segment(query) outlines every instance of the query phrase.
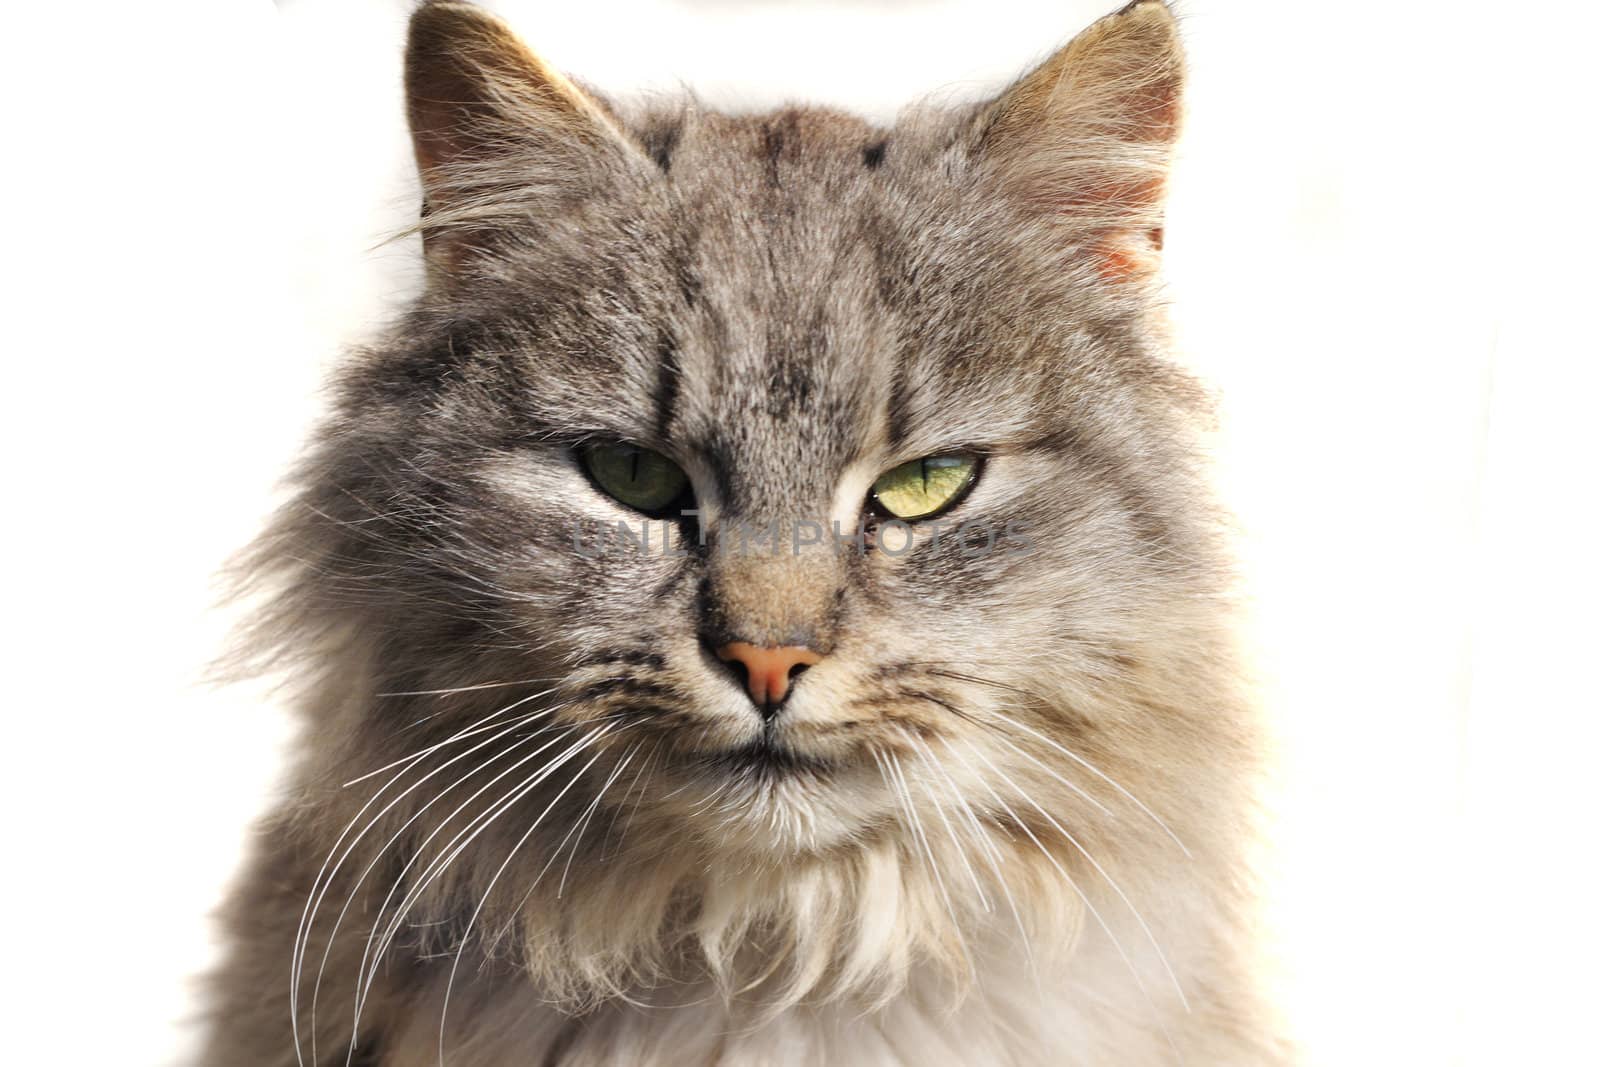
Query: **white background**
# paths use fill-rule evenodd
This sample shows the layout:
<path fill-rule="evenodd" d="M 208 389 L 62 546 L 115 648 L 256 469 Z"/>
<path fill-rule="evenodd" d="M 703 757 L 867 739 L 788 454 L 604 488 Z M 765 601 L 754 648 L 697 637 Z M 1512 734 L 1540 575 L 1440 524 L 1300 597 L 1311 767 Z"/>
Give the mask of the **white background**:
<path fill-rule="evenodd" d="M 1314 1065 L 1592 1063 L 1594 912 L 1595 613 L 1594 250 L 1595 17 L 1584 4 L 1191 1 L 1181 6 L 1193 70 L 1190 117 L 1168 228 L 1168 272 L 1186 358 L 1224 391 L 1229 418 L 1223 477 L 1244 527 L 1266 694 L 1285 746 L 1272 920 L 1282 937 L 1284 1003 Z M 378 241 L 410 220 L 416 202 L 397 84 L 405 2 L 306 0 L 285 4 L 206 2 L 32 4 L 7 12 L 0 72 L 6 490 L 5 865 L 7 1063 L 177 1063 L 195 1003 L 188 981 L 212 953 L 207 919 L 278 776 L 290 727 L 264 691 L 200 684 L 229 620 L 211 607 L 216 569 L 261 524 L 279 477 L 319 406 L 318 383 L 340 347 L 367 335 L 409 291 L 416 249 Z M 994 88 L 1117 1 L 507 3 L 496 4 L 554 64 L 610 91 L 689 84 L 715 103 L 824 100 L 883 116 L 923 93 L 965 97 Z"/>

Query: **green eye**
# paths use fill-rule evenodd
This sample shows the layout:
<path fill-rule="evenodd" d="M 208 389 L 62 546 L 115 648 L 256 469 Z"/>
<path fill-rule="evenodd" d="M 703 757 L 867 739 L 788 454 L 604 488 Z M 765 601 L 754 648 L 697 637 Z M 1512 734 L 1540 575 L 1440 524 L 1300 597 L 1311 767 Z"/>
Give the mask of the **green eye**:
<path fill-rule="evenodd" d="M 585 469 L 599 488 L 625 505 L 648 514 L 659 514 L 682 496 L 688 484 L 687 475 L 679 466 L 657 452 L 624 444 L 605 444 L 583 448 L 581 455 Z"/>
<path fill-rule="evenodd" d="M 973 481 L 978 467 L 978 458 L 970 455 L 944 455 L 920 458 L 900 465 L 881 475 L 873 485 L 872 492 L 873 499 L 880 509 L 895 518 L 906 520 L 928 518 L 954 505 Z"/>

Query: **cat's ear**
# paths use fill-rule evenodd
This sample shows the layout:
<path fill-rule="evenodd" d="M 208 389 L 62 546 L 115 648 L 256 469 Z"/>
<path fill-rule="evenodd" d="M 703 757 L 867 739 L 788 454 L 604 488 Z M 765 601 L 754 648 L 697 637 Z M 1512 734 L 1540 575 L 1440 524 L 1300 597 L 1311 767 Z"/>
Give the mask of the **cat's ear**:
<path fill-rule="evenodd" d="M 997 181 L 1003 194 L 1020 200 L 1090 247 L 1100 258 L 1101 273 L 1114 281 L 1152 268 L 1160 248 L 1166 180 L 1179 127 L 1184 76 L 1182 49 L 1173 15 L 1162 0 L 1136 0 L 1119 11 L 1101 18 L 979 111 L 976 150 L 980 167 Z"/>
<path fill-rule="evenodd" d="M 410 23 L 405 59 L 407 113 L 429 221 L 423 227 L 425 238 L 459 234 L 538 210 L 541 201 L 554 211 L 565 199 L 583 196 L 610 170 L 631 165 L 641 152 L 603 103 L 542 62 L 502 21 L 470 3 L 427 2 L 414 13 Z"/>

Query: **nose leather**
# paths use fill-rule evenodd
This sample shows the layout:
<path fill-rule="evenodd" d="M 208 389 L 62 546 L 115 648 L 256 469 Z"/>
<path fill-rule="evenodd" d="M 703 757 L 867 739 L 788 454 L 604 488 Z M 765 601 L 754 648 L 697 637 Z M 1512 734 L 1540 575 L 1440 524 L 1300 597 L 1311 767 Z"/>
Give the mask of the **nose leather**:
<path fill-rule="evenodd" d="M 805 646 L 760 646 L 736 640 L 718 647 L 715 652 L 722 661 L 742 665 L 747 690 L 753 702 L 765 712 L 778 707 L 788 695 L 793 677 L 805 668 L 820 662 L 822 655 Z"/>

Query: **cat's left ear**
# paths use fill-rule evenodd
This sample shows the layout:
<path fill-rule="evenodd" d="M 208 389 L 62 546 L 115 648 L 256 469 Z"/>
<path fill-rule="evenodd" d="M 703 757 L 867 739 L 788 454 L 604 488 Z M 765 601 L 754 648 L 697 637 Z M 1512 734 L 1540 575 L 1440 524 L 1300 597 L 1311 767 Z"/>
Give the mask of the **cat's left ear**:
<path fill-rule="evenodd" d="M 1166 181 L 1179 128 L 1184 75 L 1183 54 L 1173 15 L 1162 0 L 1139 0 L 1101 19 L 978 111 L 974 151 L 979 170 L 997 183 L 1000 193 L 1020 201 L 1097 255 L 1100 272 L 1111 281 L 1139 275 L 1154 267 L 1161 244 Z"/>
<path fill-rule="evenodd" d="M 507 25 L 474 4 L 431 0 L 417 9 L 410 22 L 405 61 L 407 113 L 427 209 L 434 217 L 422 229 L 429 244 L 472 244 L 475 226 L 487 230 L 509 219 L 557 213 L 604 184 L 608 176 L 646 164 L 640 149 L 602 101 L 571 82 L 529 50 Z"/>

